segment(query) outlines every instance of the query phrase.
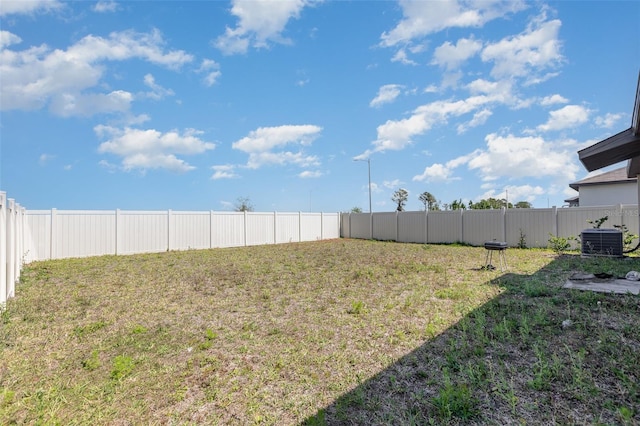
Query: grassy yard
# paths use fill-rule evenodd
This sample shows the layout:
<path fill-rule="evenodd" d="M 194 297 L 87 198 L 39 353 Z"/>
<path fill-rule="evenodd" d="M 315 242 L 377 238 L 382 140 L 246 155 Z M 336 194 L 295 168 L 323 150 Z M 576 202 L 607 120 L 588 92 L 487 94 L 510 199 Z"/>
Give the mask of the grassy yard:
<path fill-rule="evenodd" d="M 407 244 L 358 240 L 336 240 L 319 242 L 39 262 L 26 266 L 14 297 L 0 314 L 0 424 L 173 424 L 249 424 L 306 425 L 339 424 L 639 424 L 640 416 L 640 296 L 610 295 L 561 289 L 561 285 L 573 271 L 624 273 L 640 269 L 640 259 L 582 259 L 576 254 L 558 256 L 547 250 L 509 249 L 506 253 L 510 271 L 481 270 L 486 256 L 483 247 Z"/>

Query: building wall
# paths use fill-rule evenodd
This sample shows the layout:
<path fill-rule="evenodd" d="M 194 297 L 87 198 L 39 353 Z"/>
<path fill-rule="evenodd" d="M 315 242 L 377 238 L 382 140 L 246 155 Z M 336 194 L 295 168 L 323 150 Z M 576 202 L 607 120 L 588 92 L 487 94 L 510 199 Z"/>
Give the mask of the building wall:
<path fill-rule="evenodd" d="M 614 205 L 619 204 L 638 204 L 638 187 L 636 182 L 630 182 L 628 183 L 605 184 L 581 186 L 579 192 L 579 204 L 581 207 Z"/>

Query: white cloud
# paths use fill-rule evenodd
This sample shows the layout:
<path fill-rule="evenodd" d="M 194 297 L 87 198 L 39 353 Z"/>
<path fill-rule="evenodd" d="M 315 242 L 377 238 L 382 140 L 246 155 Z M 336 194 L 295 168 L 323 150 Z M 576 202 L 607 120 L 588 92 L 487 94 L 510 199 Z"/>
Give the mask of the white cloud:
<path fill-rule="evenodd" d="M 476 112 L 471 120 L 465 123 L 458 125 L 457 129 L 457 133 L 461 134 L 467 131 L 468 129 L 479 126 L 484 124 L 487 120 L 493 113 L 487 109 L 483 109 L 483 110 Z"/>
<path fill-rule="evenodd" d="M 537 129 L 541 131 L 550 131 L 561 130 L 569 128 L 574 128 L 585 123 L 588 119 L 591 112 L 590 110 L 582 106 L 576 105 L 568 105 L 560 109 L 550 112 L 548 121 L 544 124 L 537 126 Z"/>
<path fill-rule="evenodd" d="M 410 59 L 409 58 L 405 49 L 399 49 L 394 55 L 391 59 L 392 62 L 399 62 L 405 65 L 417 65 L 417 62 L 414 61 Z"/>
<path fill-rule="evenodd" d="M 599 116 L 595 118 L 594 123 L 595 121 L 596 126 L 609 129 L 613 127 L 619 120 L 623 118 L 623 114 L 618 114 L 608 113 L 603 116 Z"/>
<path fill-rule="evenodd" d="M 128 111 L 133 100 L 133 95 L 125 91 L 115 91 L 113 92 L 104 94 L 100 93 L 93 94 L 75 93 L 63 93 L 54 95 L 51 99 L 49 106 L 50 111 L 55 114 L 62 117 L 79 116 L 91 116 L 95 114 L 104 113 L 124 112 Z"/>
<path fill-rule="evenodd" d="M 571 182 L 575 177 L 579 167 L 571 160 L 575 157 L 575 151 L 570 151 L 563 149 L 558 149 L 555 145 L 539 137 L 528 136 L 520 137 L 512 135 L 500 136 L 494 133 L 487 135 L 485 139 L 487 146 L 485 150 L 479 150 L 467 163 L 469 169 L 478 170 L 484 180 L 490 180 L 502 176 L 508 176 L 512 178 L 525 177 L 541 178 L 546 177 L 559 177 Z"/>
<path fill-rule="evenodd" d="M 504 16 L 522 9 L 526 6 L 523 1 L 492 1 L 482 2 L 470 0 L 435 1 L 423 1 L 399 0 L 403 13 L 403 18 L 394 29 L 381 35 L 381 45 L 386 47 L 409 43 L 414 39 L 423 37 L 448 28 L 459 27 L 473 27 L 478 28 L 491 20 Z"/>
<path fill-rule="evenodd" d="M 63 7 L 63 3 L 55 0 L 2 0 L 0 3 L 0 16 L 5 16 L 11 14 L 31 14 L 39 12 L 47 12 L 59 9 Z"/>
<path fill-rule="evenodd" d="M 216 62 L 214 60 L 204 59 L 200 67 L 197 72 L 205 74 L 204 80 L 204 84 L 208 87 L 213 86 L 217 82 L 221 75 L 220 69 L 220 65 Z"/>
<path fill-rule="evenodd" d="M 511 179 L 524 178 L 551 178 L 565 182 L 574 180 L 579 168 L 572 160 L 575 156 L 575 146 L 555 141 L 551 143 L 539 137 L 528 136 L 520 137 L 512 135 L 502 136 L 495 134 L 490 134 L 485 137 L 486 149 L 478 149 L 468 154 L 452 159 L 444 164 L 436 163 L 425 168 L 423 173 L 413 177 L 413 181 L 447 181 L 458 179 L 453 174 L 456 168 L 466 165 L 469 170 L 477 170 L 482 180 L 486 182 L 494 181 L 502 177 L 507 177 Z"/>
<path fill-rule="evenodd" d="M 498 42 L 486 45 L 481 54 L 482 61 L 493 62 L 492 76 L 498 79 L 518 77 L 525 77 L 530 83 L 539 82 L 545 79 L 540 77 L 538 73 L 543 72 L 547 69 L 552 69 L 559 65 L 563 60 L 560 50 L 561 46 L 558 36 L 562 21 L 558 20 L 546 21 L 546 16 L 542 16 L 534 19 L 523 33 L 513 36 L 506 37 Z"/>
<path fill-rule="evenodd" d="M 514 204 L 521 201 L 533 202 L 537 196 L 543 195 L 545 191 L 542 187 L 538 186 L 524 185 L 508 185 L 501 188 L 491 188 L 475 199 L 478 200 L 491 198 L 500 199 L 508 199 L 509 203 Z"/>
<path fill-rule="evenodd" d="M 312 5 L 313 1 L 303 0 L 282 0 L 278 1 L 266 0 L 233 0 L 233 5 L 230 12 L 238 18 L 239 22 L 235 28 L 227 27 L 224 34 L 220 36 L 214 41 L 214 45 L 225 54 L 239 54 L 246 53 L 249 47 L 258 48 L 266 48 L 272 43 L 288 44 L 292 42 L 282 35 L 289 20 L 299 18 L 304 7 Z"/>
<path fill-rule="evenodd" d="M 459 39 L 457 43 L 454 45 L 447 41 L 440 46 L 436 48 L 433 56 L 432 64 L 439 65 L 449 70 L 458 69 L 460 65 L 480 51 L 482 47 L 482 43 L 473 39 Z"/>
<path fill-rule="evenodd" d="M 53 155 L 44 153 L 39 156 L 39 160 L 38 161 L 41 166 L 42 166 L 46 165 L 49 161 L 54 159 L 55 157 L 55 155 Z"/>
<path fill-rule="evenodd" d="M 427 167 L 421 175 L 417 175 L 413 177 L 412 181 L 424 181 L 428 182 L 439 181 L 446 181 L 450 179 L 452 173 L 452 169 L 440 163 L 436 163 L 432 165 Z"/>
<path fill-rule="evenodd" d="M 321 171 L 304 171 L 300 173 L 297 175 L 301 178 L 318 178 L 324 175 L 323 174 Z"/>
<path fill-rule="evenodd" d="M 218 165 L 210 167 L 214 170 L 214 174 L 211 177 L 212 180 L 236 178 L 240 176 L 234 172 L 236 166 L 228 164 L 226 165 Z"/>
<path fill-rule="evenodd" d="M 254 169 L 269 165 L 283 166 L 288 164 L 292 164 L 301 167 L 313 167 L 321 165 L 320 164 L 318 157 L 311 155 L 306 155 L 302 152 L 280 151 L 282 152 L 270 152 L 253 152 L 249 154 L 249 158 L 247 162 L 247 168 Z"/>
<path fill-rule="evenodd" d="M 303 167 L 318 166 L 319 162 L 317 157 L 304 154 L 302 147 L 310 145 L 320 134 L 323 128 L 313 125 L 284 125 L 275 127 L 263 127 L 253 131 L 247 136 L 233 143 L 233 148 L 250 154 L 246 167 L 256 169 L 264 165 L 277 165 L 294 164 Z M 291 145 L 301 147 L 297 152 L 279 150 Z"/>
<path fill-rule="evenodd" d="M 374 152 L 378 152 L 390 150 L 401 150 L 413 143 L 413 138 L 426 132 L 436 125 L 444 125 L 450 117 L 460 116 L 471 112 L 489 103 L 500 101 L 500 97 L 479 95 L 470 97 L 464 100 L 454 101 L 436 101 L 432 103 L 421 106 L 415 109 L 409 118 L 398 120 L 389 120 L 377 128 L 377 139 L 373 142 L 374 148 Z"/>
<path fill-rule="evenodd" d="M 405 183 L 401 181 L 398 179 L 394 179 L 396 180 L 388 181 L 383 181 L 383 186 L 388 189 L 393 189 L 398 187 L 404 184 Z"/>
<path fill-rule="evenodd" d="M 403 87 L 402 85 L 394 84 L 389 84 L 383 86 L 379 88 L 377 96 L 368 104 L 372 107 L 378 107 L 384 104 L 393 102 L 400 94 Z"/>
<path fill-rule="evenodd" d="M 540 104 L 542 106 L 548 106 L 558 104 L 564 104 L 569 102 L 568 99 L 567 99 L 562 96 L 558 94 L 553 94 L 555 95 L 547 96 L 541 99 Z"/>
<path fill-rule="evenodd" d="M 126 31 L 111 33 L 108 38 L 86 36 L 66 50 L 53 50 L 44 45 L 19 51 L 10 50 L 5 47 L 0 52 L 0 62 L 2 66 L 2 83 L 0 87 L 1 107 L 3 111 L 16 109 L 29 110 L 39 109 L 48 105 L 53 113 L 65 116 L 74 115 L 86 115 L 109 112 L 121 112 L 128 109 L 132 99 L 128 91 L 116 90 L 106 93 L 99 92 L 101 80 L 105 71 L 104 63 L 108 61 L 122 61 L 135 58 L 143 60 L 175 70 L 192 60 L 192 56 L 180 50 L 164 51 L 163 46 L 164 42 L 159 32 L 141 33 Z M 15 43 L 15 37 L 3 35 L 3 39 Z"/>
<path fill-rule="evenodd" d="M 125 171 L 136 169 L 143 171 L 150 169 L 165 169 L 176 172 L 185 172 L 195 168 L 176 156 L 176 154 L 187 155 L 199 154 L 215 148 L 215 144 L 203 141 L 198 137 L 202 132 L 192 129 L 187 129 L 181 134 L 175 130 L 164 133 L 153 129 L 141 130 L 142 129 L 125 128 L 121 129 L 102 125 L 93 128 L 97 135 L 102 138 L 108 138 L 106 142 L 101 143 L 98 149 L 99 153 L 109 153 L 122 157 L 122 166 Z"/>
<path fill-rule="evenodd" d="M 313 125 L 284 125 L 275 127 L 262 127 L 250 132 L 249 136 L 241 139 L 233 143 L 232 148 L 246 152 L 263 152 L 292 143 L 303 145 L 308 145 L 318 136 L 322 129 L 321 127 Z"/>
<path fill-rule="evenodd" d="M 155 79 L 152 74 L 146 74 L 144 77 L 144 84 L 151 89 L 151 92 L 147 92 L 144 96 L 148 98 L 156 100 L 160 100 L 166 96 L 173 96 L 174 94 L 173 90 L 169 89 L 166 89 L 155 82 Z"/>
<path fill-rule="evenodd" d="M 94 5 L 93 10 L 98 13 L 116 12 L 119 8 L 119 6 L 117 2 L 110 0 L 100 0 Z"/>
<path fill-rule="evenodd" d="M 454 169 L 468 162 L 476 152 L 463 156 L 455 158 L 447 162 L 446 164 L 436 163 L 430 166 L 427 166 L 421 175 L 417 175 L 412 178 L 413 181 L 420 181 L 433 182 L 438 181 L 443 182 L 455 180 L 459 180 L 461 178 L 453 176 Z"/>
<path fill-rule="evenodd" d="M 12 33 L 7 31 L 1 30 L 0 33 L 0 49 L 3 49 L 13 44 L 17 44 L 22 42 L 22 39 L 16 35 Z"/>

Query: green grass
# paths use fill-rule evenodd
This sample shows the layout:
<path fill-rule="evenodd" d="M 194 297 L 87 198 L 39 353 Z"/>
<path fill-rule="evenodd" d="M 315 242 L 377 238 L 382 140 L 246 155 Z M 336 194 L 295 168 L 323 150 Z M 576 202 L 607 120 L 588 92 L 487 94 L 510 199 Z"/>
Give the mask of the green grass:
<path fill-rule="evenodd" d="M 335 240 L 320 242 L 38 262 L 25 267 L 15 295 L 0 314 L 0 424 L 309 424 L 637 424 L 640 420 L 640 372 L 637 359 L 640 349 L 640 298 L 629 295 L 611 295 L 562 289 L 561 284 L 575 271 L 621 274 L 640 269 L 638 258 L 616 259 L 603 258 L 583 259 L 573 253 L 560 256 L 549 250 L 508 249 L 509 272 L 479 270 L 486 256 L 482 247 L 405 244 L 359 240 Z M 570 319 L 572 326 L 563 328 L 561 322 Z"/>

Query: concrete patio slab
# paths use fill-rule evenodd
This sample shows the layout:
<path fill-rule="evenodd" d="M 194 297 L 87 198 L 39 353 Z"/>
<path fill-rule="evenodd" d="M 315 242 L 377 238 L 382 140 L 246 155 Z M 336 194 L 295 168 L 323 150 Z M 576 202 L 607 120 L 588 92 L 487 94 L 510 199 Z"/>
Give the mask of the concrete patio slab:
<path fill-rule="evenodd" d="M 570 279 L 564 284 L 563 288 L 575 289 L 589 291 L 622 294 L 630 293 L 636 295 L 640 295 L 640 282 L 625 279 L 597 280 L 598 281 L 579 279 Z"/>

